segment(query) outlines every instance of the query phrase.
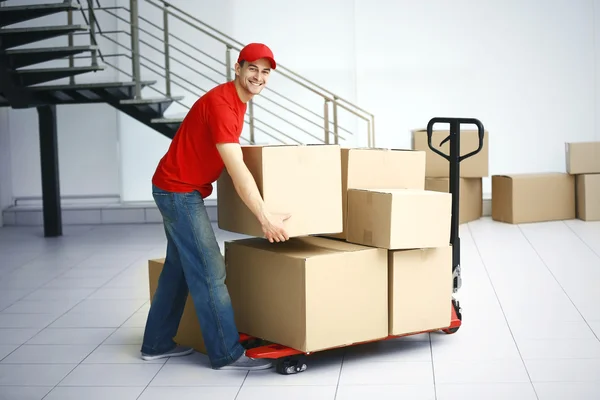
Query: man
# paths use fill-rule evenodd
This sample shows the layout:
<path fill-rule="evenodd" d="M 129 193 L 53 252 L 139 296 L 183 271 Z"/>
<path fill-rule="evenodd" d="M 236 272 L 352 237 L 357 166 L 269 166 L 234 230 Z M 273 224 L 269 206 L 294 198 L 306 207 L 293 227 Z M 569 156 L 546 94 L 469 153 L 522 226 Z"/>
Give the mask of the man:
<path fill-rule="evenodd" d="M 253 177 L 245 165 L 239 141 L 243 126 L 247 102 L 262 91 L 276 65 L 272 52 L 265 44 L 252 43 L 242 49 L 235 67 L 235 79 L 214 88 L 197 100 L 186 116 L 165 155 L 160 161 L 152 180 L 153 197 L 162 215 L 167 239 L 166 259 L 149 312 L 141 349 L 143 360 L 149 360 L 191 354 L 193 349 L 176 345 L 172 338 L 176 335 L 189 289 L 196 310 L 212 369 L 233 369 L 254 370 L 272 367 L 269 360 L 248 358 L 240 342 L 229 295 L 225 282 L 225 264 L 203 201 L 212 192 L 214 183 L 224 168 L 228 170 L 238 194 L 260 222 L 266 238 L 271 242 L 280 242 L 288 239 L 283 222 L 290 217 L 272 214 L 266 208 Z"/>

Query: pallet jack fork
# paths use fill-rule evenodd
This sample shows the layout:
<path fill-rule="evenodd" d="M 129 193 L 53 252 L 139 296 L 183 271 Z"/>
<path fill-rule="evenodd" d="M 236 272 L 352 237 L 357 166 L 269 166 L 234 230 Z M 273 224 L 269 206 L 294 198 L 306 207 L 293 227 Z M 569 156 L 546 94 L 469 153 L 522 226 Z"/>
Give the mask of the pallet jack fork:
<path fill-rule="evenodd" d="M 457 292 L 462 285 L 460 259 L 459 214 L 460 162 L 478 153 L 482 149 L 484 141 L 484 127 L 479 120 L 472 118 L 453 118 L 437 117 L 430 120 L 427 126 L 428 147 L 435 153 L 449 161 L 449 188 L 452 198 L 452 209 L 450 242 L 452 250 L 453 293 Z M 276 372 L 286 375 L 302 372 L 307 369 L 306 358 L 309 354 L 286 346 L 266 342 L 240 332 L 240 341 L 247 348 L 246 355 L 253 358 L 267 358 L 276 360 Z M 462 311 L 458 301 L 453 298 L 451 306 L 451 326 L 419 332 L 415 332 L 401 335 L 388 336 L 387 338 L 352 344 L 355 345 L 430 332 L 441 331 L 448 334 L 452 334 L 458 331 L 462 320 Z M 477 127 L 479 143 L 478 148 L 464 155 L 460 155 L 460 137 L 461 125 L 473 125 Z M 449 141 L 449 154 L 445 154 L 432 144 L 434 124 L 449 124 L 449 136 L 439 143 L 439 148 Z"/>

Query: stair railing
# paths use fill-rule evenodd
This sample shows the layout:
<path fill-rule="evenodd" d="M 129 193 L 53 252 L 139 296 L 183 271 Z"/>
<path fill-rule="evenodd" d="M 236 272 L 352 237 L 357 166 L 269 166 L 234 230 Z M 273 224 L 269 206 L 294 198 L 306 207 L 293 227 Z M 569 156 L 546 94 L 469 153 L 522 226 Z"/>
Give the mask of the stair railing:
<path fill-rule="evenodd" d="M 148 88 L 170 98 L 175 87 L 193 95 L 194 100 L 208 90 L 197 81 L 207 81 L 215 85 L 231 80 L 234 65 L 232 51 L 240 51 L 243 44 L 208 25 L 192 15 L 164 0 L 130 0 L 129 6 L 102 7 L 99 1 L 87 0 L 87 9 L 80 7 L 83 17 L 90 26 L 90 40 L 97 45 L 96 35 L 100 36 L 127 50 L 125 54 L 104 56 L 98 47 L 98 54 L 104 63 L 131 77 L 135 85 L 135 98 L 142 98 L 142 67 L 165 79 L 165 92 L 153 87 Z M 321 112 L 316 112 L 313 105 L 303 105 L 271 87 L 265 88 L 258 101 L 254 99 L 249 102 L 247 123 L 249 128 L 249 143 L 256 143 L 256 131 L 283 143 L 281 136 L 295 143 L 307 143 L 297 137 L 303 135 L 318 143 L 331 143 L 331 135 L 336 145 L 354 133 L 340 124 L 340 110 L 346 111 L 360 121 L 366 122 L 368 147 L 375 147 L 374 115 L 336 94 L 309 80 L 278 63 L 276 72 L 286 79 L 320 97 L 323 103 Z M 217 58 L 178 36 L 168 28 L 171 18 L 225 46 L 225 60 Z M 95 14 L 101 11 L 127 24 L 130 30 L 102 31 Z M 139 13 L 140 3 L 146 4 L 162 13 L 162 24 L 154 22 Z M 125 56 L 131 60 L 131 74 L 108 61 L 109 56 Z M 141 51 L 141 44 L 163 56 L 164 60 L 162 65 Z M 188 62 L 182 61 L 176 54 L 185 55 L 202 66 L 203 72 L 191 67 Z M 111 33 L 129 36 L 130 47 L 110 37 Z M 173 63 L 181 66 L 189 73 L 195 73 L 194 78 L 187 78 L 173 68 Z M 255 115 L 255 108 L 262 111 L 273 121 L 268 121 Z M 286 113 L 281 113 L 263 103 L 269 102 Z M 177 100 L 178 104 L 189 110 L 189 105 Z M 322 132 L 320 137 L 315 131 L 316 126 Z M 297 131 L 296 135 L 287 132 L 291 129 Z M 184 49 L 176 45 L 175 41 L 180 42 Z M 218 67 L 210 66 L 210 62 L 218 64 Z M 158 34 L 152 33 L 150 29 L 157 30 Z M 271 94 L 278 96 L 276 101 Z"/>

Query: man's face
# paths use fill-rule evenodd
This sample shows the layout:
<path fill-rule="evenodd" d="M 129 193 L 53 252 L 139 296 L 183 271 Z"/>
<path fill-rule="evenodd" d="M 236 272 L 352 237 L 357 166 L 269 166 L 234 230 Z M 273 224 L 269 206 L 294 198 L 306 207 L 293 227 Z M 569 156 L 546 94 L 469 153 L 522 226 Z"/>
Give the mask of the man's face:
<path fill-rule="evenodd" d="M 256 95 L 260 93 L 267 83 L 271 72 L 270 62 L 266 59 L 260 59 L 252 62 L 244 62 L 244 66 L 240 68 L 239 64 L 236 64 L 236 73 L 239 77 L 239 81 L 242 87 L 251 95 Z"/>

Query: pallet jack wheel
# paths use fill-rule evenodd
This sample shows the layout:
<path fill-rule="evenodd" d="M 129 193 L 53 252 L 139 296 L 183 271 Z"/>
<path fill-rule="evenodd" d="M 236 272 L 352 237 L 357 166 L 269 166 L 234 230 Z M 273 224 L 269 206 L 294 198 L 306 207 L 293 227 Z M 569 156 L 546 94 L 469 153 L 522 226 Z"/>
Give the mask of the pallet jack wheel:
<path fill-rule="evenodd" d="M 289 375 L 299 373 L 304 371 L 307 369 L 307 365 L 302 359 L 296 358 L 283 358 L 285 359 L 278 360 L 276 364 L 276 372 L 283 375 Z"/>
<path fill-rule="evenodd" d="M 458 300 L 453 299 L 452 304 L 457 317 L 461 322 L 462 320 L 462 316 L 460 306 Z M 460 326 L 457 327 L 449 328 L 441 330 L 446 334 L 453 334 L 457 332 L 459 330 Z"/>

